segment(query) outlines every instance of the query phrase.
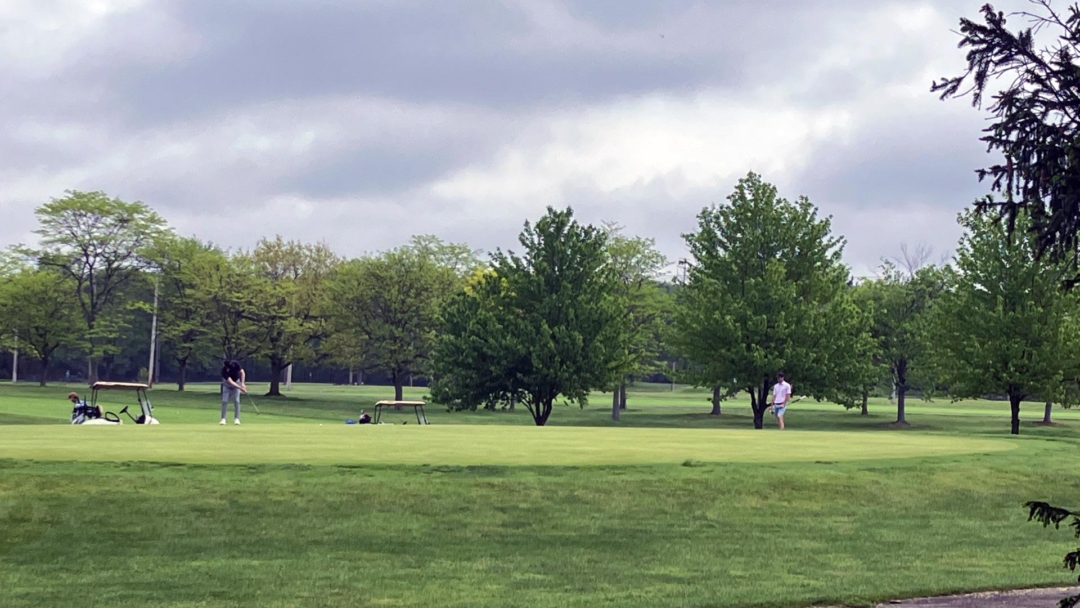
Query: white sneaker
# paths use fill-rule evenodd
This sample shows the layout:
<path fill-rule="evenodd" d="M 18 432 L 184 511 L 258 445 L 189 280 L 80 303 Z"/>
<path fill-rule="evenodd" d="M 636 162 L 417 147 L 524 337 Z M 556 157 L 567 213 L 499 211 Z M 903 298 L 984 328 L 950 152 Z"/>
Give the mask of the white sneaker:
<path fill-rule="evenodd" d="M 235 425 L 240 425 L 241 423 L 240 419 L 235 419 L 234 422 Z"/>
<path fill-rule="evenodd" d="M 226 425 L 226 419 L 224 418 L 220 421 L 219 425 Z"/>

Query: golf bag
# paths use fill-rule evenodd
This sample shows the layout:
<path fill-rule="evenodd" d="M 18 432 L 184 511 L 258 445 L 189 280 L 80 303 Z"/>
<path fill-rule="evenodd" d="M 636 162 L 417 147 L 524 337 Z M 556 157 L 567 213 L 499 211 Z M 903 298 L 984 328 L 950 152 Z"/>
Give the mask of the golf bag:
<path fill-rule="evenodd" d="M 71 417 L 71 424 L 76 425 L 88 424 L 89 425 L 108 425 L 123 424 L 119 417 L 111 412 L 106 412 L 103 416 L 99 407 L 87 404 L 84 400 L 81 400 L 74 405 Z"/>
<path fill-rule="evenodd" d="M 371 416 L 364 412 L 362 410 L 358 420 L 349 419 L 344 422 L 349 425 L 362 424 L 372 424 L 373 421 Z"/>

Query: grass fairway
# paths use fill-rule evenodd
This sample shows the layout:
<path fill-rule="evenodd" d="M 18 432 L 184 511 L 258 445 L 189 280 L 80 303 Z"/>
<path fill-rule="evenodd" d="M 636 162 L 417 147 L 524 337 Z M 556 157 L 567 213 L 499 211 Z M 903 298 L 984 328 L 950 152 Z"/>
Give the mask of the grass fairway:
<path fill-rule="evenodd" d="M 535 429 L 523 412 L 450 413 L 429 407 L 432 427 L 400 426 L 412 413 L 390 414 L 398 426 L 352 427 L 341 423 L 386 394 L 382 387 L 300 387 L 286 400 L 257 399 L 262 416 L 246 412 L 243 427 L 218 427 L 213 387 L 197 387 L 188 394 L 154 390 L 161 427 L 70 427 L 64 389 L 0 386 L 0 606 L 462 606 L 761 606 L 862 605 L 895 597 L 1069 583 L 1059 558 L 1076 543 L 1067 533 L 1027 524 L 1022 502 L 1036 498 L 1080 507 L 1076 413 L 1061 414 L 1062 427 L 1038 427 L 1038 406 L 1025 404 L 1023 436 L 1009 438 L 1007 405 L 989 402 L 918 404 L 909 430 L 894 430 L 887 404 L 875 401 L 869 417 L 824 404 L 794 408 L 789 418 L 794 431 L 751 431 L 744 403 L 728 404 L 721 419 L 707 416 L 706 394 L 693 390 L 634 392 L 620 428 L 610 428 L 605 408 L 560 408 L 549 428 Z M 125 399 L 110 395 L 109 409 L 119 409 Z"/>
<path fill-rule="evenodd" d="M 471 466 L 492 465 L 570 466 L 603 465 L 676 464 L 692 461 L 712 463 L 864 460 L 993 452 L 1016 447 L 1005 440 L 893 433 L 889 435 L 847 432 L 792 432 L 763 434 L 752 430 L 735 430 L 559 427 L 541 428 L 510 426 L 325 426 L 295 423 L 255 426 L 178 425 L 151 427 L 124 426 L 118 427 L 0 427 L 0 458 L 71 461 L 137 461 L 204 464 L 445 465 Z"/>

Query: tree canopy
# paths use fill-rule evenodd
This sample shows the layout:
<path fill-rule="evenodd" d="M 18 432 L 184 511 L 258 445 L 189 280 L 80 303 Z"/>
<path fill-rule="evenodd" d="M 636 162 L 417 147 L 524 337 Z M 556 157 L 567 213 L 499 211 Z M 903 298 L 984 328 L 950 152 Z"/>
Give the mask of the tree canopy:
<path fill-rule="evenodd" d="M 39 221 L 40 250 L 35 252 L 41 265 L 57 269 L 71 278 L 75 296 L 85 324 L 83 336 L 90 357 L 89 374 L 91 382 L 97 379 L 96 358 L 108 350 L 107 340 L 117 336 L 119 329 L 116 319 L 108 317 L 120 299 L 121 291 L 140 276 L 140 272 L 150 266 L 147 249 L 168 231 L 165 221 L 154 211 L 141 202 L 128 203 L 100 192 L 69 191 L 64 198 L 52 200 L 35 210 Z"/>
<path fill-rule="evenodd" d="M 16 272 L 0 277 L 0 326 L 4 327 L 25 351 L 31 352 L 40 363 L 39 384 L 45 386 L 50 365 L 59 351 L 67 350 L 73 354 L 77 353 L 83 330 L 82 320 L 79 314 L 71 279 L 52 268 L 41 269 L 25 268 Z"/>
<path fill-rule="evenodd" d="M 338 355 L 353 361 L 366 361 L 388 371 L 395 386 L 395 399 L 401 400 L 406 379 L 413 375 L 429 372 L 429 362 L 441 321 L 442 306 L 461 285 L 464 278 L 460 275 L 476 266 L 471 250 L 426 237 L 401 248 L 347 262 L 335 271 L 327 290 L 329 305 L 335 326 L 339 334 L 332 345 Z"/>
<path fill-rule="evenodd" d="M 152 257 L 157 268 L 160 294 L 160 335 L 163 343 L 169 346 L 177 365 L 177 384 L 180 391 L 184 390 L 188 368 L 193 365 L 201 366 L 221 356 L 214 339 L 214 324 L 207 322 L 214 317 L 215 310 L 209 298 L 209 285 L 215 271 L 228 263 L 225 254 L 216 248 L 193 238 L 164 238 L 153 251 Z"/>
<path fill-rule="evenodd" d="M 557 399 L 585 406 L 591 390 L 612 386 L 614 380 L 625 368 L 626 357 L 621 341 L 625 331 L 625 316 L 615 295 L 618 278 L 607 251 L 608 237 L 602 229 L 577 223 L 571 210 L 551 210 L 533 225 L 527 223 L 520 237 L 522 254 L 497 252 L 492 256 L 490 272 L 476 274 L 467 289 L 452 299 L 445 309 L 443 330 L 435 350 L 436 385 L 432 394 L 437 400 L 463 409 L 496 402 L 517 402 L 525 404 L 538 427 L 547 423 Z"/>
<path fill-rule="evenodd" d="M 610 224 L 605 226 L 607 234 L 607 256 L 617 279 L 614 294 L 625 317 L 624 331 L 615 347 L 621 349 L 623 360 L 619 376 L 613 388 L 612 419 L 619 420 L 621 410 L 626 408 L 626 382 L 633 377 L 655 372 L 659 366 L 657 359 L 660 351 L 665 318 L 670 312 L 670 295 L 659 287 L 657 280 L 669 261 L 656 247 L 653 239 L 625 236 L 618 225 Z"/>
<path fill-rule="evenodd" d="M 960 216 L 960 223 L 966 230 L 957 249 L 955 267 L 946 270 L 947 287 L 935 305 L 933 342 L 940 378 L 954 398 L 977 398 L 994 393 L 1008 396 L 1012 414 L 1011 430 L 1014 435 L 1020 432 L 1019 414 L 1021 402 L 1030 397 L 1063 400 L 1080 364 L 1080 345 L 1076 315 L 1076 297 L 1062 288 L 1062 278 L 1067 272 L 1066 264 L 1038 258 L 1036 236 L 1028 230 L 1028 218 L 1022 214 L 1016 218 L 1017 232 L 1010 239 L 1004 224 L 969 210 Z"/>
<path fill-rule="evenodd" d="M 868 338 L 864 316 L 855 304 L 848 289 L 849 273 L 841 262 L 842 239 L 831 234 L 830 220 L 817 218 L 817 209 L 804 197 L 792 202 L 780 197 L 776 188 L 753 173 L 740 180 L 727 203 L 704 209 L 698 216 L 699 230 L 685 237 L 691 253 L 686 283 L 678 295 L 673 341 L 680 354 L 697 364 L 702 383 L 722 387 L 727 397 L 746 390 L 751 396 L 755 428 L 762 428 L 771 381 L 778 372 L 784 371 L 797 393 L 820 399 L 849 400 L 855 391 L 851 385 L 852 373 Z"/>
<path fill-rule="evenodd" d="M 897 424 L 906 424 L 906 394 L 913 386 L 925 388 L 930 381 L 932 366 L 929 360 L 929 344 L 932 340 L 928 326 L 928 313 L 932 304 L 944 289 L 942 269 L 931 266 L 903 271 L 894 264 L 885 261 L 879 278 L 866 282 L 859 287 L 862 297 L 870 303 L 871 332 L 876 348 L 873 354 L 886 369 L 897 400 Z"/>
<path fill-rule="evenodd" d="M 322 243 L 311 244 L 284 240 L 280 235 L 272 239 L 262 239 L 248 257 L 257 278 L 254 284 L 255 305 L 249 312 L 248 320 L 252 322 L 256 332 L 262 336 L 262 354 L 270 364 L 270 379 L 269 396 L 280 396 L 281 375 L 285 368 L 297 361 L 312 361 L 316 356 L 315 346 L 327 333 L 327 315 L 325 311 L 324 286 L 339 261 L 329 247 Z"/>

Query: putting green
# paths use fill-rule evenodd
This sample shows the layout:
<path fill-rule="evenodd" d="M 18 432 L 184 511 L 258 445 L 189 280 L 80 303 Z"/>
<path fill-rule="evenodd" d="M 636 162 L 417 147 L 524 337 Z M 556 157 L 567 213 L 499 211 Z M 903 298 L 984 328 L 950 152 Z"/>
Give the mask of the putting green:
<path fill-rule="evenodd" d="M 991 452 L 1012 449 L 1016 445 L 1006 440 L 880 432 L 823 432 L 686 429 L 623 429 L 578 427 L 444 426 L 322 426 L 308 423 L 241 426 L 189 425 L 133 426 L 0 426 L 0 458 L 73 461 L 141 461 L 225 464 L 286 463 L 311 464 L 551 465 L 555 466 L 680 463 L 689 459 L 704 462 L 765 462 L 881 459 Z"/>

